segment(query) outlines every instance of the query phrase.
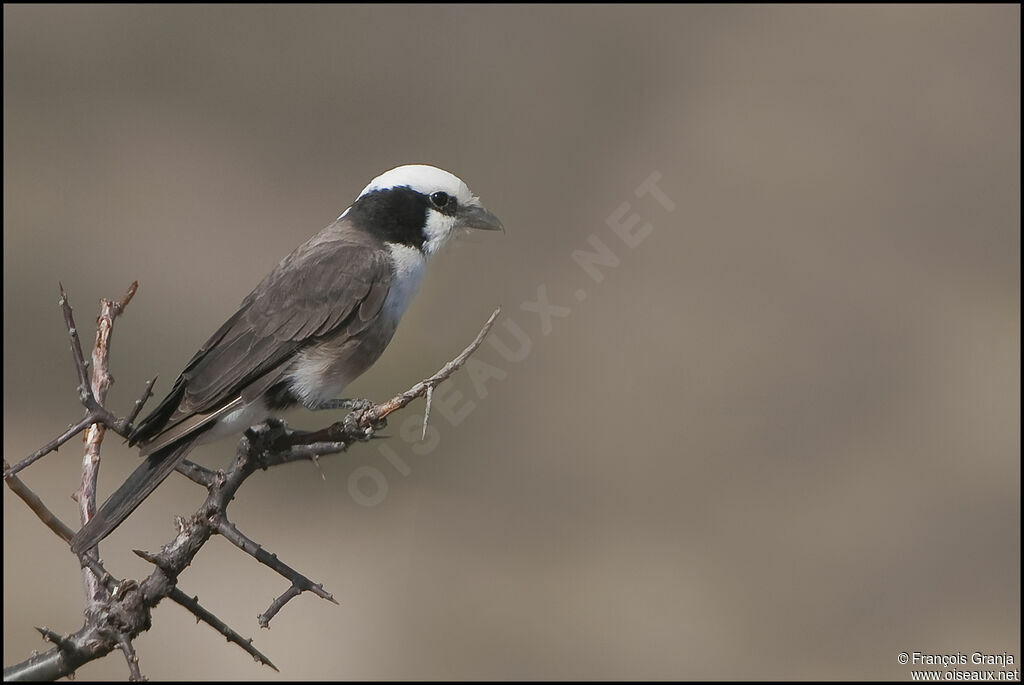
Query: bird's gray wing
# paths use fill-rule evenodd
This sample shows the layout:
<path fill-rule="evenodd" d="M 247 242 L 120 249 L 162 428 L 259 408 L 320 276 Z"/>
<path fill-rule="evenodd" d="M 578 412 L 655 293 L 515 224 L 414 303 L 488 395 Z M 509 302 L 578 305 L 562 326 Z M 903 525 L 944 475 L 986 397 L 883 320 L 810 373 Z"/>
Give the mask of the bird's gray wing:
<path fill-rule="evenodd" d="M 378 244 L 343 231 L 323 231 L 287 257 L 246 297 L 238 311 L 209 339 L 190 361 L 167 398 L 140 424 L 132 436 L 132 441 L 153 443 L 146 453 L 170 442 L 156 439 L 166 431 L 175 440 L 191 433 L 215 419 L 228 404 L 252 401 L 279 380 L 287 368 L 287 363 L 301 347 L 324 337 L 359 333 L 380 311 L 391 285 L 392 270 L 389 254 Z"/>

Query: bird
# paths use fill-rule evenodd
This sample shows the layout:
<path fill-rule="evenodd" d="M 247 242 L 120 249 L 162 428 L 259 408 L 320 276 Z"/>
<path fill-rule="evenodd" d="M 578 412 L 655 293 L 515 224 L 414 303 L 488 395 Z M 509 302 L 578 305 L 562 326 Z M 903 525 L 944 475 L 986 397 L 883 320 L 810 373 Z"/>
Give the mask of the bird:
<path fill-rule="evenodd" d="M 439 168 L 419 163 L 395 167 L 374 178 L 338 218 L 286 256 L 244 299 L 236 312 L 205 342 L 186 365 L 166 397 L 129 434 L 129 444 L 138 445 L 144 461 L 71 539 L 71 550 L 80 555 L 93 548 L 127 518 L 184 459 L 196 445 L 241 432 L 296 404 L 312 410 L 346 408 L 352 404 L 340 396 L 346 386 L 372 366 L 384 352 L 423 278 L 428 263 L 456 234 L 473 230 L 505 230 L 500 220 L 484 206 L 460 178 Z"/>

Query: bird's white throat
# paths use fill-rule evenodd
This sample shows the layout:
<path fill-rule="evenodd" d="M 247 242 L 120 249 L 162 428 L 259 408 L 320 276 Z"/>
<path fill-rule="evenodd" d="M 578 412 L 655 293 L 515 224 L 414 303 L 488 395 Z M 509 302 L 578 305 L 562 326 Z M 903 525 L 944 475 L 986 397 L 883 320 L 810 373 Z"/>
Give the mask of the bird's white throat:
<path fill-rule="evenodd" d="M 419 288 L 425 271 L 426 263 L 426 257 L 420 250 L 414 247 L 396 243 L 387 243 L 394 268 L 394 275 L 391 286 L 383 307 L 384 314 L 397 323 L 406 310 Z"/>

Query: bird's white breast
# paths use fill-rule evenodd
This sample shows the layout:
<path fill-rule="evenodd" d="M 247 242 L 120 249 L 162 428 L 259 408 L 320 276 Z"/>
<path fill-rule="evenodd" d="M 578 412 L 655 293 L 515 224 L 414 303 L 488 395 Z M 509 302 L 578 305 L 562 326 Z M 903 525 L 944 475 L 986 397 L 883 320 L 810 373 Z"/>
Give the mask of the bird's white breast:
<path fill-rule="evenodd" d="M 384 303 L 382 313 L 396 324 L 406 310 L 412 299 L 418 290 L 425 271 L 426 259 L 423 253 L 415 247 L 394 243 L 388 243 L 394 270 L 394 274 L 391 287 Z"/>

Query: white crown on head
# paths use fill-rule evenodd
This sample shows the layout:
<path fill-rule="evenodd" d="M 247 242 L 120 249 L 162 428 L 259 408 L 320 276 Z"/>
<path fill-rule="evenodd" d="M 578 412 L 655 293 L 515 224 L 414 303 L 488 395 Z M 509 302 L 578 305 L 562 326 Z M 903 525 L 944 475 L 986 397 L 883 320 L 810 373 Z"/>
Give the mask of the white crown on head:
<path fill-rule="evenodd" d="M 442 191 L 454 196 L 463 202 L 473 197 L 469 189 L 463 181 L 453 174 L 437 167 L 426 165 L 415 164 L 399 166 L 383 173 L 375 178 L 364 188 L 359 197 L 377 191 L 400 187 L 407 187 L 428 195 L 435 192 Z"/>

